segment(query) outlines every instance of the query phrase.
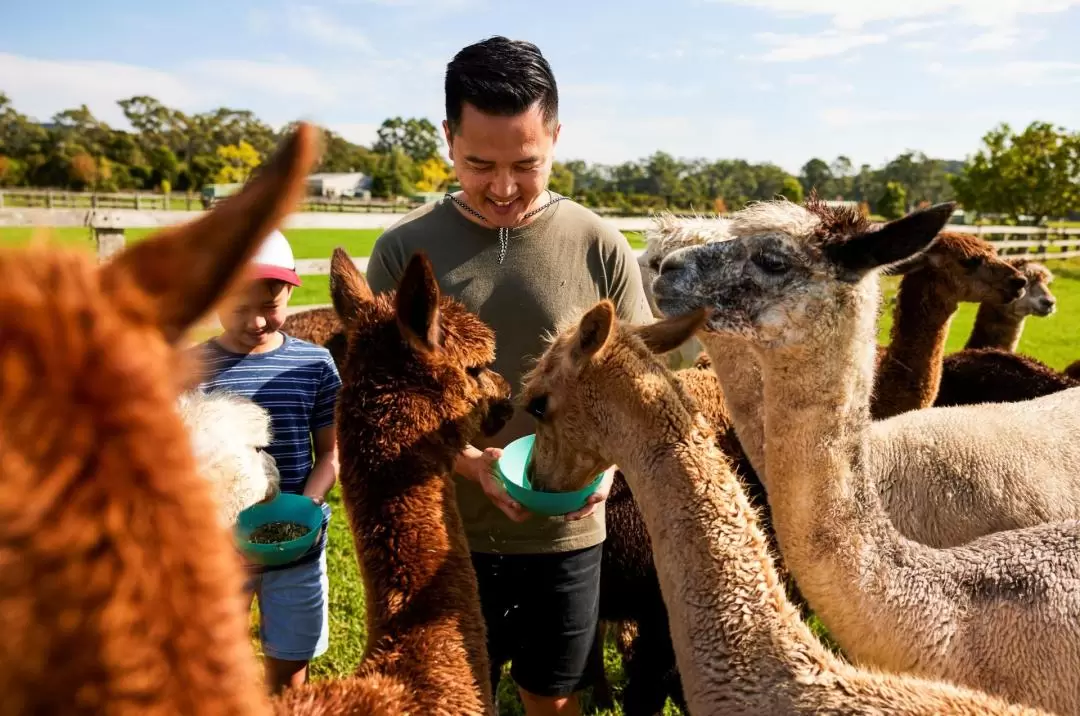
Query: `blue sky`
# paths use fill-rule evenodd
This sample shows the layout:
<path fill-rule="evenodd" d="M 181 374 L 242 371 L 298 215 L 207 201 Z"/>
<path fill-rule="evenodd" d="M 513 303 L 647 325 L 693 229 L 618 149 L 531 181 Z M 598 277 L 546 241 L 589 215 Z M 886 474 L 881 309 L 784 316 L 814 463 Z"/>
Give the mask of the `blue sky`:
<path fill-rule="evenodd" d="M 84 103 L 110 124 L 126 126 L 115 100 L 142 93 L 191 112 L 223 105 L 250 109 L 276 126 L 296 118 L 315 119 L 355 141 L 370 142 L 379 123 L 388 115 L 425 116 L 437 123 L 442 119 L 442 75 L 447 61 L 460 47 L 495 33 L 535 41 L 549 59 L 560 85 L 563 128 L 557 157 L 610 163 L 641 158 L 660 148 L 678 156 L 772 161 L 793 172 L 814 155 L 830 161 L 839 154 L 877 166 L 907 148 L 959 159 L 977 150 L 982 134 L 1002 120 L 1018 128 L 1037 118 L 1080 130 L 1080 0 L 547 0 L 538 3 L 515 0 L 191 0 L 181 3 L 111 0 L 37 3 L 6 0 L 0 25 L 0 86 L 22 111 L 43 120 L 58 110 Z"/>

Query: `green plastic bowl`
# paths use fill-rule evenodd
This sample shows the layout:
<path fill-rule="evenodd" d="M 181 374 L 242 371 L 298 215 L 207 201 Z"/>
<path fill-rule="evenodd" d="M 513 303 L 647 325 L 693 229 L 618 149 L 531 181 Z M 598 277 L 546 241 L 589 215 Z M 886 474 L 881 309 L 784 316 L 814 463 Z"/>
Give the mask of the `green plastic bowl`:
<path fill-rule="evenodd" d="M 239 549 L 253 562 L 268 566 L 276 566 L 290 563 L 304 555 L 317 541 L 321 529 L 323 516 L 321 508 L 312 500 L 306 496 L 288 493 L 279 493 L 272 501 L 251 506 L 238 514 L 234 533 Z M 303 536 L 287 542 L 268 544 L 259 544 L 248 541 L 251 532 L 261 526 L 276 521 L 288 521 L 302 524 L 309 528 L 309 532 Z"/>
<path fill-rule="evenodd" d="M 599 474 L 592 482 L 579 490 L 566 492 L 533 491 L 526 474 L 526 468 L 531 458 L 535 435 L 531 434 L 517 439 L 508 444 L 496 464 L 497 471 L 510 496 L 521 505 L 531 512 L 547 516 L 558 516 L 568 514 L 584 507 L 587 500 L 598 488 L 603 478 L 603 473 Z"/>

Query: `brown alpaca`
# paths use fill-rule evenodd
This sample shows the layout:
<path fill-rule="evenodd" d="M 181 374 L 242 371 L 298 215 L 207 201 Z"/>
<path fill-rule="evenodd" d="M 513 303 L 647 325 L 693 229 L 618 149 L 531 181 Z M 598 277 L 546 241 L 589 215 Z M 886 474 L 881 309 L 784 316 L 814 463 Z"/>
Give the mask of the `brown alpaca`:
<path fill-rule="evenodd" d="M 310 710 L 299 706 L 312 702 L 309 694 L 283 695 L 280 713 L 325 714 L 354 713 L 349 695 L 363 682 L 382 685 L 359 691 L 376 700 L 387 687 L 399 694 L 391 704 L 393 713 L 493 714 L 485 633 L 475 576 L 456 503 L 452 466 L 455 455 L 472 439 L 497 432 L 512 413 L 509 384 L 490 368 L 494 358 L 494 334 L 486 324 L 451 298 L 442 296 L 427 257 L 421 254 L 412 257 L 394 294 L 375 296 L 344 250 L 337 248 L 332 256 L 330 284 L 334 307 L 344 326 L 347 340 L 338 412 L 342 491 L 362 568 L 367 606 L 367 649 L 353 683 L 322 687 L 341 707 L 327 708 L 324 695 Z"/>
<path fill-rule="evenodd" d="M 578 325 L 559 334 L 524 381 L 522 400 L 538 421 L 532 480 L 537 484 L 561 489 L 581 486 L 604 465 L 619 464 L 639 499 L 654 549 L 680 670 L 691 714 L 976 714 L 1032 712 L 976 691 L 922 679 L 855 669 L 831 654 L 816 639 L 785 596 L 756 515 L 723 453 L 707 420 L 656 355 L 680 343 L 704 322 L 704 310 L 638 328 L 617 323 L 613 305 L 605 300 L 585 314 Z"/>
<path fill-rule="evenodd" d="M 196 366 L 186 364 L 178 346 L 184 335 L 234 283 L 263 239 L 303 196 L 305 175 L 318 157 L 316 129 L 301 124 L 271 163 L 244 190 L 194 222 L 166 229 L 118 254 L 102 267 L 81 251 L 41 248 L 0 250 L 0 424 L 0 634 L 0 714 L 196 714 L 200 716 L 265 713 L 268 705 L 247 633 L 248 614 L 242 592 L 242 564 L 227 532 L 219 523 L 211 485 L 199 475 L 186 429 L 176 409 L 179 390 L 197 381 Z"/>
<path fill-rule="evenodd" d="M 342 370 L 346 344 L 344 328 L 335 310 L 331 307 L 321 307 L 298 312 L 287 317 L 282 326 L 282 331 L 289 335 L 324 347 L 328 349 L 340 372 Z"/>
<path fill-rule="evenodd" d="M 672 316 L 712 306 L 706 330 L 747 342 L 759 357 L 764 388 L 768 496 L 777 535 L 786 562 L 810 605 L 848 655 L 860 663 L 962 684 L 1045 709 L 1074 714 L 1080 707 L 1080 524 L 1076 519 L 988 534 L 956 547 L 941 550 L 904 538 L 896 510 L 886 512 L 878 485 L 927 464 L 940 466 L 950 493 L 963 494 L 969 486 L 988 493 L 991 510 L 1011 505 L 1017 482 L 1038 476 L 1018 493 L 1025 504 L 1050 495 L 1059 480 L 1074 481 L 1075 464 L 1068 449 L 1080 426 L 1075 410 L 1080 391 L 1067 391 L 1024 403 L 920 410 L 875 423 L 869 419 L 878 303 L 878 270 L 926 250 L 953 210 L 950 203 L 912 214 L 871 231 L 859 215 L 812 202 L 802 206 L 779 200 L 750 207 L 732 216 L 732 239 L 677 251 L 665 257 L 654 290 L 659 308 Z M 923 505 L 907 518 L 927 523 L 937 506 Z M 923 492 L 950 498 L 927 479 Z M 985 505 L 968 503 L 967 512 L 984 512 Z M 961 521 L 967 513 L 955 510 L 950 516 Z"/>
<path fill-rule="evenodd" d="M 979 306 L 971 335 L 965 345 L 965 349 L 996 348 L 1015 353 L 1019 342 L 1027 316 L 1047 317 L 1053 314 L 1057 302 L 1049 288 L 1054 276 L 1043 264 L 1020 257 L 1010 257 L 1003 260 L 1019 270 L 1026 282 L 1024 295 L 1013 301 L 1003 304 L 997 301 L 984 301 Z"/>
<path fill-rule="evenodd" d="M 1015 257 L 1007 260 L 1021 270 L 1027 281 L 1026 293 L 1020 299 L 1004 305 L 988 302 L 980 304 L 973 330 L 964 350 L 946 356 L 943 361 L 940 387 L 933 405 L 938 406 L 963 405 L 990 402 L 1012 402 L 1031 399 L 1080 385 L 1078 381 L 1031 357 L 1015 353 L 1026 317 L 1030 315 L 1045 317 L 1053 313 L 1056 301 L 1049 288 L 1053 276 L 1042 264 Z"/>
<path fill-rule="evenodd" d="M 1025 279 L 1018 269 L 996 256 L 996 250 L 989 242 L 970 234 L 942 231 L 929 249 L 896 270 L 903 273 L 897 297 L 889 347 L 879 347 L 871 414 L 876 420 L 931 406 L 938 392 L 949 326 L 962 301 L 1003 306 L 1020 298 L 1025 286 Z"/>

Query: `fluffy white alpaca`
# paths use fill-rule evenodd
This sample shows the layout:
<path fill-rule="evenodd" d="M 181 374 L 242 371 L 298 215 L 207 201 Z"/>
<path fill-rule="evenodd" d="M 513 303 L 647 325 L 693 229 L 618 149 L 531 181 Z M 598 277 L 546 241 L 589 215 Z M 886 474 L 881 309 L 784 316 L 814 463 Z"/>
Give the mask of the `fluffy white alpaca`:
<path fill-rule="evenodd" d="M 177 407 L 190 435 L 199 473 L 212 484 L 219 507 L 218 518 L 226 529 L 233 525 L 239 512 L 265 499 L 272 499 L 279 492 L 279 474 L 274 458 L 263 449 L 270 443 L 272 435 L 270 414 L 248 398 L 224 391 L 208 393 L 198 390 L 184 392 L 179 398 Z"/>

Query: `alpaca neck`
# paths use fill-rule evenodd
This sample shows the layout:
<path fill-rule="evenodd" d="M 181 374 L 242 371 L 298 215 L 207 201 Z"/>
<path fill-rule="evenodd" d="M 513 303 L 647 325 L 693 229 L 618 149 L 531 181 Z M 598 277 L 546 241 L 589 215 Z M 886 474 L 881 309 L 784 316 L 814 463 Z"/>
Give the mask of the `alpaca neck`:
<path fill-rule="evenodd" d="M 872 642 L 876 623 L 891 624 L 904 617 L 882 593 L 890 582 L 887 561 L 879 559 L 879 552 L 907 549 L 884 512 L 874 481 L 868 430 L 870 426 L 869 408 L 875 352 L 877 277 L 866 277 L 852 301 L 833 310 L 831 329 L 811 333 L 811 340 L 796 347 L 762 351 L 765 388 L 766 459 L 769 476 L 769 499 L 772 522 L 785 562 L 810 605 L 843 644 L 857 644 L 862 637 Z M 858 629 L 870 630 L 860 637 Z"/>
<path fill-rule="evenodd" d="M 700 413 L 672 417 L 671 400 L 649 406 L 635 406 L 627 412 L 634 429 L 610 438 L 611 455 L 626 475 L 646 524 L 669 617 L 678 665 L 691 712 L 714 713 L 716 697 L 733 700 L 732 685 L 743 681 L 757 686 L 758 698 L 767 684 L 783 684 L 786 690 L 812 667 L 820 669 L 832 659 L 798 616 L 787 598 L 768 551 L 767 541 L 731 467 L 714 443 L 714 436 Z M 624 434 L 647 436 L 641 442 L 625 442 Z"/>
<path fill-rule="evenodd" d="M 452 453 L 437 461 L 422 460 L 414 452 L 385 462 L 371 459 L 370 454 L 353 455 L 346 439 L 342 453 L 341 482 L 364 580 L 368 639 L 365 657 L 358 673 L 379 673 L 389 668 L 401 670 L 405 664 L 413 673 L 412 689 L 431 688 L 425 664 L 445 664 L 458 657 L 464 669 L 471 669 L 475 683 L 461 683 L 460 688 L 477 694 L 485 705 L 475 710 L 486 711 L 492 703 L 482 617 L 480 613 L 476 578 L 467 546 L 451 475 Z M 435 643 L 442 652 L 440 659 L 431 660 L 430 650 Z M 424 452 L 425 439 L 410 443 L 416 451 Z"/>
<path fill-rule="evenodd" d="M 764 451 L 765 437 L 764 417 L 762 405 L 763 387 L 759 359 L 747 342 L 741 339 L 709 333 L 700 335 L 700 339 L 712 362 L 713 369 L 721 385 L 730 418 L 740 444 L 758 477 L 766 487 L 768 486 Z"/>
<path fill-rule="evenodd" d="M 904 276 L 900 284 L 889 345 L 877 375 L 877 395 L 872 408 L 873 419 L 881 419 L 931 406 L 935 400 L 940 385 L 945 346 L 951 321 L 958 308 L 958 301 L 941 290 L 941 283 L 931 270 L 923 269 Z"/>
<path fill-rule="evenodd" d="M 1023 328 L 1025 317 L 1013 314 L 1003 305 L 995 305 L 984 302 L 979 305 L 972 333 L 964 347 L 968 349 L 996 348 L 1015 353 Z"/>

